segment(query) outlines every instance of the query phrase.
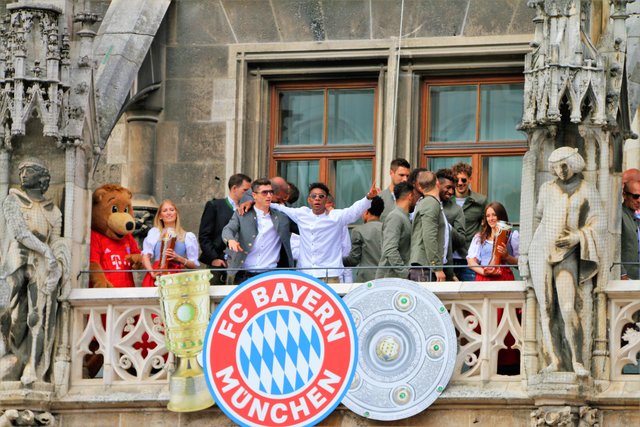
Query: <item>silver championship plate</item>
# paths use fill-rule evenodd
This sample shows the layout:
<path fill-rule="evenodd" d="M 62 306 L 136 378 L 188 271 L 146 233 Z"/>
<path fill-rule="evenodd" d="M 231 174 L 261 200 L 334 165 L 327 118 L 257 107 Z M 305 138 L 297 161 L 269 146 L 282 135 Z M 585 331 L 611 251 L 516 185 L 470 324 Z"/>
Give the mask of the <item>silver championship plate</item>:
<path fill-rule="evenodd" d="M 368 282 L 345 295 L 344 301 L 348 306 L 356 325 L 359 344 L 359 359 L 355 376 L 348 392 L 342 403 L 352 411 L 364 417 L 385 421 L 399 420 L 410 417 L 424 410 L 440 396 L 451 378 L 456 361 L 457 341 L 453 323 L 443 303 L 431 292 L 408 280 L 386 278 Z"/>

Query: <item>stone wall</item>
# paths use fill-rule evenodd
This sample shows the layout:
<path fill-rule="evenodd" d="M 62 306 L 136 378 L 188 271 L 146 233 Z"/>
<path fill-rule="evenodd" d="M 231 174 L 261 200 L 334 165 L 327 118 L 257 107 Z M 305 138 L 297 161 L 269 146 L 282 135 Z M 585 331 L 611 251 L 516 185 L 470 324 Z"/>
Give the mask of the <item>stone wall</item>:
<path fill-rule="evenodd" d="M 224 197 L 228 175 L 238 172 L 248 172 L 254 178 L 268 173 L 265 158 L 258 161 L 253 171 L 241 170 L 232 157 L 238 143 L 247 133 L 260 151 L 267 141 L 265 134 L 249 132 L 244 124 L 254 119 L 266 121 L 266 117 L 251 117 L 241 115 L 246 105 L 258 101 L 241 97 L 237 89 L 245 72 L 230 52 L 237 52 L 232 47 L 261 49 L 268 44 L 273 50 L 284 51 L 292 48 L 292 43 L 306 42 L 312 48 L 350 41 L 356 44 L 388 40 L 399 37 L 400 2 L 371 2 L 367 0 L 294 2 L 278 0 L 270 1 L 231 1 L 177 0 L 171 4 L 156 42 L 166 37 L 164 93 L 164 105 L 156 126 L 155 151 L 151 169 L 155 200 L 170 198 L 178 204 L 187 230 L 197 231 L 204 203 L 213 197 Z M 533 12 L 525 3 L 503 0 L 494 2 L 413 0 L 404 2 L 403 38 L 417 46 L 436 44 L 439 37 L 449 37 L 442 45 L 472 43 L 473 37 L 531 33 Z M 118 161 L 122 155 L 132 156 L 131 146 L 140 144 L 132 141 L 140 133 L 124 130 L 130 126 L 125 117 L 114 130 L 95 178 L 96 186 L 108 180 L 119 180 L 126 185 L 132 185 L 131 176 L 141 176 L 134 169 L 145 165 Z M 398 146 L 400 151 L 417 157 L 417 150 L 403 128 L 398 128 Z M 240 164 L 251 163 L 256 152 L 247 153 Z M 409 104 L 401 104 L 398 114 L 411 119 L 402 108 L 409 108 Z M 406 90 L 411 90 L 412 80 L 408 78 Z M 378 171 L 378 183 L 386 177 Z"/>

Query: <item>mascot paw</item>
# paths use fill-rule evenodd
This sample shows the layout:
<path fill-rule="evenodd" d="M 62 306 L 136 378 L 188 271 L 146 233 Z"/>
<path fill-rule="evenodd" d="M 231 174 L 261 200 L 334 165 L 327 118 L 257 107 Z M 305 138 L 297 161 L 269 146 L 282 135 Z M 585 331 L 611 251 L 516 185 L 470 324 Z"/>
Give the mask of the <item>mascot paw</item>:
<path fill-rule="evenodd" d="M 142 255 L 140 254 L 130 254 L 125 257 L 129 262 L 131 264 L 131 268 L 134 269 L 141 269 L 144 267 L 142 263 Z"/>

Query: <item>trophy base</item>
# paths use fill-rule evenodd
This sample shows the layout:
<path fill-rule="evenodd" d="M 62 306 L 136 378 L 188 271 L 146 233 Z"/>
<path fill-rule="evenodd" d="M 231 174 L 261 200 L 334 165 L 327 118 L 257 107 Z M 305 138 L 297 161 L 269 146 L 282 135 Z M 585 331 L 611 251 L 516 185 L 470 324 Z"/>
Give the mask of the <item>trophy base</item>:
<path fill-rule="evenodd" d="M 179 358 L 179 363 L 178 368 L 171 377 L 169 381 L 170 397 L 167 407 L 167 409 L 173 412 L 192 412 L 202 410 L 210 407 L 215 403 L 208 389 L 203 371 L 194 358 Z"/>

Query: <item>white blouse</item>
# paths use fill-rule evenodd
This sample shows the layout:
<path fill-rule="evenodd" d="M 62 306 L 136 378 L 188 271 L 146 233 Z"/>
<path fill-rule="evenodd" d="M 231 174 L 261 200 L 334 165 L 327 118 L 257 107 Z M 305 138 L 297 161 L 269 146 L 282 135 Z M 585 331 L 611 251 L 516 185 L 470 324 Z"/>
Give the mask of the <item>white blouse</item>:
<path fill-rule="evenodd" d="M 493 241 L 484 240 L 486 241 L 481 244 L 481 239 L 479 234 L 476 234 L 473 239 L 468 250 L 467 259 L 474 258 L 476 259 L 479 265 L 488 265 L 491 260 L 493 248 Z M 519 257 L 519 232 L 515 229 L 511 234 L 507 243 L 507 250 L 509 254 L 517 258 Z"/>
<path fill-rule="evenodd" d="M 195 233 L 187 232 L 185 234 L 184 242 L 186 250 L 186 258 L 190 261 L 194 262 L 195 266 L 200 266 L 198 259 L 199 255 L 199 245 Z M 161 234 L 160 229 L 153 227 L 148 233 L 143 242 L 142 254 L 146 254 L 152 257 L 154 256 L 154 249 L 160 238 Z"/>

